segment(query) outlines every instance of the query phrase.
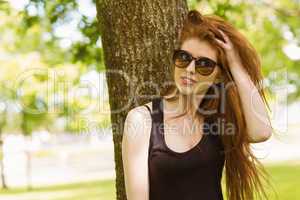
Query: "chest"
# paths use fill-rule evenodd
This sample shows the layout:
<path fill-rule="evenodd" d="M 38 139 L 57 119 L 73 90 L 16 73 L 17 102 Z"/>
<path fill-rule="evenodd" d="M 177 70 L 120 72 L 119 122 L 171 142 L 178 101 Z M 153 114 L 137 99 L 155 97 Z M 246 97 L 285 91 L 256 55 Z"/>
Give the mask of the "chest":
<path fill-rule="evenodd" d="M 164 175 L 185 174 L 188 172 L 197 172 L 204 169 L 207 171 L 213 172 L 223 167 L 224 161 L 224 155 L 222 151 L 223 147 L 218 139 L 211 135 L 206 135 L 202 140 L 200 144 L 197 144 L 194 148 L 184 153 L 177 153 L 168 149 L 163 146 L 160 148 L 154 148 L 150 156 L 150 167 L 155 171 Z"/>
<path fill-rule="evenodd" d="M 178 121 L 170 123 L 164 123 L 163 138 L 164 141 L 169 148 L 176 152 L 185 152 L 192 148 L 196 145 L 202 140 L 204 131 L 203 130 L 202 124 L 198 122 L 192 122 L 184 120 L 182 121 Z"/>

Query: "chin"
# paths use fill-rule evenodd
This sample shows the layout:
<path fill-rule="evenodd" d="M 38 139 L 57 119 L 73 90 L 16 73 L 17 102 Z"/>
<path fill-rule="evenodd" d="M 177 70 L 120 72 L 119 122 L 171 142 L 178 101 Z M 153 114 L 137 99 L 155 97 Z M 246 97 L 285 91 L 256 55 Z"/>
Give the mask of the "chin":
<path fill-rule="evenodd" d="M 193 88 L 188 88 L 178 87 L 179 90 L 181 94 L 186 95 L 192 95 L 194 93 Z"/>

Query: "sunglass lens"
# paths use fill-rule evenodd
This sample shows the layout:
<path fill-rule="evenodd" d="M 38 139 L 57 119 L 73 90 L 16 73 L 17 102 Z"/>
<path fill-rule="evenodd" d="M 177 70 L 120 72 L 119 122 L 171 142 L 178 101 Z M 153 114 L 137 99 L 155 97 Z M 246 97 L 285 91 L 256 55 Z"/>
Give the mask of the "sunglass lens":
<path fill-rule="evenodd" d="M 176 51 L 174 54 L 174 55 L 173 59 L 176 66 L 181 67 L 185 67 L 190 63 L 190 59 L 191 60 L 189 55 L 183 51 Z"/>
<path fill-rule="evenodd" d="M 196 64 L 196 69 L 200 74 L 207 75 L 213 72 L 215 65 L 215 63 L 209 59 L 205 58 L 200 58 L 202 59 L 197 60 L 195 64 Z"/>

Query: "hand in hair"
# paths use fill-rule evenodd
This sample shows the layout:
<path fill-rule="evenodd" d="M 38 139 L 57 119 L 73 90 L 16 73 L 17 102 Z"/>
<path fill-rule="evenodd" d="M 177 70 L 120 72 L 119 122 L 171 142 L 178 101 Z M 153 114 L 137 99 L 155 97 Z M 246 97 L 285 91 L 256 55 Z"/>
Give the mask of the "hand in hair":
<path fill-rule="evenodd" d="M 229 65 L 230 70 L 236 83 L 237 87 L 241 100 L 242 104 L 248 129 L 249 138 L 249 142 L 253 142 L 253 143 L 266 141 L 271 136 L 272 132 L 272 126 L 262 97 L 259 92 L 257 88 L 244 68 L 241 61 L 240 57 L 237 52 L 229 38 L 225 33 L 219 30 L 223 37 L 225 42 L 216 39 L 220 45 L 224 48 Z"/>
<path fill-rule="evenodd" d="M 227 35 L 222 31 L 223 30 L 218 29 L 219 31 L 222 35 L 225 41 L 225 42 L 222 41 L 216 38 L 215 39 L 221 46 L 225 50 L 227 59 L 229 63 L 229 67 L 238 65 L 239 67 L 242 63 L 240 57 L 238 53 L 234 47 L 234 46 Z"/>

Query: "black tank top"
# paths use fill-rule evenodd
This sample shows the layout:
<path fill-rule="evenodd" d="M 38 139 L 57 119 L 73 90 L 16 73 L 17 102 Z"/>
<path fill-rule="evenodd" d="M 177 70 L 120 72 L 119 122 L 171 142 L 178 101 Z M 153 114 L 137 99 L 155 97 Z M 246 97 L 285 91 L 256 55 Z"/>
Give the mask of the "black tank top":
<path fill-rule="evenodd" d="M 149 107 L 145 105 L 151 113 L 152 121 L 151 133 L 149 147 L 148 162 L 149 184 L 149 200 L 223 200 L 221 185 L 221 181 L 224 162 L 223 146 L 220 138 L 216 135 L 210 134 L 209 129 L 205 128 L 210 126 L 203 126 L 203 136 L 196 146 L 184 152 L 177 152 L 170 149 L 166 144 L 164 137 L 164 128 L 163 102 L 162 97 L 152 99 L 152 113 Z"/>

